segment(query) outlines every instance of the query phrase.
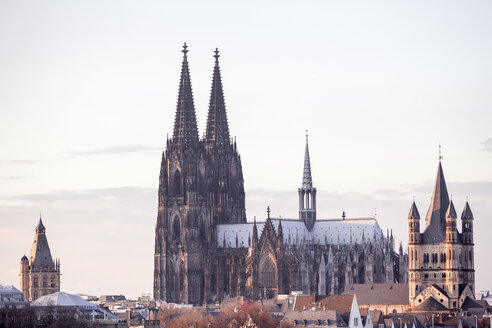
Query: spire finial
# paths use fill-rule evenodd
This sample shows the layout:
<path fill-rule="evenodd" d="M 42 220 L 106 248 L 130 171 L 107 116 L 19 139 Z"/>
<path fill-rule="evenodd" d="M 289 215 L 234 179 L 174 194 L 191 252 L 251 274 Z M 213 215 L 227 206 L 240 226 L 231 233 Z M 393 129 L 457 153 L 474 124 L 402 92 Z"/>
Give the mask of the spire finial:
<path fill-rule="evenodd" d="M 466 201 L 468 204 L 468 194 L 466 197 Z"/>
<path fill-rule="evenodd" d="M 267 214 L 269 220 L 270 218 L 270 213 L 271 211 L 269 206 L 267 206 Z"/>
<path fill-rule="evenodd" d="M 184 53 L 184 57 L 188 56 L 187 55 L 188 49 L 187 51 L 188 45 L 187 47 L 186 41 L 183 46 L 183 48 L 182 52 Z"/>
<path fill-rule="evenodd" d="M 413 201 L 415 204 L 415 195 L 413 195 Z"/>
<path fill-rule="evenodd" d="M 305 134 L 306 138 L 306 144 L 308 141 L 308 136 L 309 138 L 308 130 L 306 130 L 306 136 Z"/>
<path fill-rule="evenodd" d="M 441 150 L 441 145 L 440 142 L 438 148 L 439 146 L 439 160 L 440 162 L 443 158 Z"/>
<path fill-rule="evenodd" d="M 218 58 L 220 57 L 218 48 L 216 48 L 214 52 L 215 53 L 214 58 L 215 58 L 215 62 L 218 63 Z"/>

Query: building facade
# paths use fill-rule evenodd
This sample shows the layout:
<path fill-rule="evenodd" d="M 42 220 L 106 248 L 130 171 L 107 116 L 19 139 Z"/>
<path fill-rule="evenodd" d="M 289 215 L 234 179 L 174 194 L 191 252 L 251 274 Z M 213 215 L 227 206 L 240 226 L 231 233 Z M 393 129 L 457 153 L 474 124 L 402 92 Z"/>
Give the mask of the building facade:
<path fill-rule="evenodd" d="M 41 218 L 35 230 L 35 236 L 29 259 L 25 255 L 21 258 L 20 265 L 20 287 L 26 299 L 31 302 L 42 296 L 60 291 L 60 263 L 59 259 L 53 260 L 46 236 L 46 230 Z"/>
<path fill-rule="evenodd" d="M 346 218 L 344 214 L 336 220 L 318 220 L 316 216 L 316 190 L 312 182 L 308 140 L 306 142 L 302 186 L 298 189 L 299 201 L 299 217 L 292 219 L 272 218 L 268 209 L 265 221 L 248 223 L 246 219 L 244 184 L 240 157 L 235 140 L 230 138 L 219 64 L 219 55 L 216 49 L 206 132 L 203 138 L 199 138 L 188 64 L 188 51 L 185 43 L 173 136 L 168 140 L 162 156 L 158 197 L 158 210 L 155 235 L 154 272 L 154 298 L 170 302 L 199 304 L 221 300 L 226 297 L 243 296 L 255 299 L 268 298 L 294 290 L 325 295 L 341 293 L 346 284 L 370 282 L 406 282 L 408 258 L 401 247 L 399 253 L 395 252 L 393 236 L 388 232 L 384 235 L 375 218 Z"/>
<path fill-rule="evenodd" d="M 462 233 L 457 230 L 457 215 L 453 202 L 449 198 L 441 162 L 439 161 L 438 170 L 431 202 L 426 217 L 426 225 L 424 231 L 420 233 L 420 216 L 415 202 L 413 202 L 408 216 L 409 234 L 408 254 L 409 258 L 409 294 L 410 304 L 414 309 L 425 308 L 443 308 L 454 310 L 461 308 L 467 296 L 474 300 L 475 282 L 474 261 L 473 224 L 473 213 L 467 200 L 461 215 Z"/>

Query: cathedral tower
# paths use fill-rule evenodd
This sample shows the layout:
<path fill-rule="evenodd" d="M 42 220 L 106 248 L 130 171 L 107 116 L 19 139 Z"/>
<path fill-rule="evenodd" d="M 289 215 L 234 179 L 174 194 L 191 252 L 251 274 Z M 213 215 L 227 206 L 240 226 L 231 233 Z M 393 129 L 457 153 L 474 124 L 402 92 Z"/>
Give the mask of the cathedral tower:
<path fill-rule="evenodd" d="M 212 300 L 216 282 L 213 265 L 213 256 L 216 245 L 216 225 L 221 222 L 228 223 L 240 223 L 246 221 L 245 212 L 243 180 L 241 163 L 235 142 L 230 139 L 218 59 L 220 54 L 216 51 L 211 95 L 205 139 L 199 140 L 188 60 L 188 51 L 186 43 L 183 48 L 183 58 L 174 127 L 173 137 L 167 140 L 166 148 L 162 156 L 159 186 L 154 262 L 154 298 L 169 302 L 197 304 Z"/>
<path fill-rule="evenodd" d="M 313 188 L 311 172 L 310 158 L 309 154 L 308 135 L 306 130 L 306 140 L 305 153 L 303 175 L 302 183 L 302 187 L 298 189 L 299 201 L 299 219 L 304 222 L 308 230 L 311 231 L 313 227 L 316 220 L 316 188 Z"/>

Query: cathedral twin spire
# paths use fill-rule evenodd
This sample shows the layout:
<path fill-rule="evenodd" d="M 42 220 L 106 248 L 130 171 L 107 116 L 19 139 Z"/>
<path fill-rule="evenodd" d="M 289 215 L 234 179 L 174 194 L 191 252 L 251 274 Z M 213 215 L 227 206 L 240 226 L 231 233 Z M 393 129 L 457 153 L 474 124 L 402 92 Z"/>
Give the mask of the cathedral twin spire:
<path fill-rule="evenodd" d="M 199 140 L 196 116 L 191 83 L 187 53 L 188 53 L 188 47 L 185 42 L 183 49 L 183 57 L 178 98 L 173 135 L 173 141 L 175 145 L 184 150 L 189 150 L 194 148 Z M 223 93 L 220 69 L 218 60 L 219 56 L 219 52 L 216 47 L 215 54 L 215 62 L 207 125 L 206 132 L 206 140 L 207 148 L 214 148 L 230 144 L 228 124 Z"/>

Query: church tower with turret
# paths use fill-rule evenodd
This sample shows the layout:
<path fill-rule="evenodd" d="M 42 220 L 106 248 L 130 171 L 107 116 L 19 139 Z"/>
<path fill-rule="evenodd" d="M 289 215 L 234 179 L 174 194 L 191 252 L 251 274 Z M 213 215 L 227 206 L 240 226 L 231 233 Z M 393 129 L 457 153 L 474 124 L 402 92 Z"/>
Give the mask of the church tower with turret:
<path fill-rule="evenodd" d="M 420 233 L 420 215 L 414 200 L 408 216 L 409 236 L 408 254 L 409 258 L 409 268 L 408 272 L 410 305 L 416 310 L 425 311 L 429 309 L 454 310 L 460 309 L 467 297 L 474 299 L 475 284 L 474 271 L 473 216 L 467 200 L 461 217 L 462 223 L 462 233 L 457 230 L 457 215 L 453 201 L 449 199 L 447 188 L 440 159 L 430 206 L 426 218 L 424 231 Z"/>
<path fill-rule="evenodd" d="M 23 293 L 25 298 L 31 302 L 42 296 L 58 292 L 60 291 L 60 263 L 59 259 L 53 259 L 50 250 L 46 236 L 46 229 L 40 216 L 39 222 L 35 230 L 35 236 L 31 251 L 29 258 L 25 255 L 21 258 L 20 265 L 20 288 Z"/>
<path fill-rule="evenodd" d="M 204 139 L 199 139 L 188 60 L 188 50 L 185 43 L 182 51 L 183 57 L 173 136 L 167 140 L 166 148 L 162 156 L 158 196 L 158 211 L 155 236 L 154 271 L 154 299 L 177 303 L 200 304 L 212 300 L 212 293 L 216 288 L 217 278 L 212 259 L 216 245 L 216 225 L 220 223 L 246 223 L 244 186 L 240 156 L 237 151 L 237 145 L 230 138 L 219 64 L 219 53 L 216 48 L 212 85 L 206 130 Z"/>

